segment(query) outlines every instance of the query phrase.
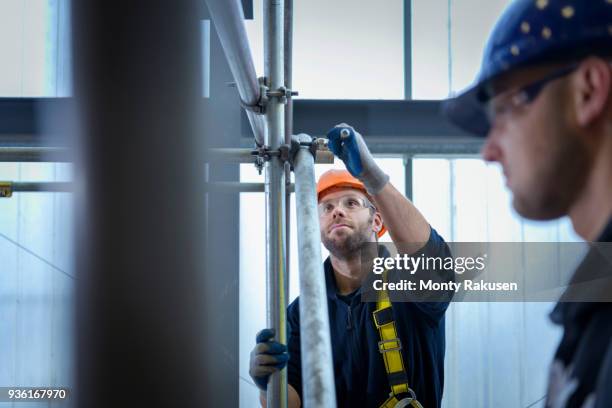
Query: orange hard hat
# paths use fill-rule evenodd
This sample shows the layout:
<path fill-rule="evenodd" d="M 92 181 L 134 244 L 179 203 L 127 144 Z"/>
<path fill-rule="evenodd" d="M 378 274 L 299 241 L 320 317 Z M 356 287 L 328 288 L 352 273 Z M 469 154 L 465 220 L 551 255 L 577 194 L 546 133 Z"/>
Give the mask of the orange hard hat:
<path fill-rule="evenodd" d="M 317 189 L 317 201 L 321 201 L 320 200 L 326 191 L 332 188 L 350 188 L 358 190 L 365 194 L 372 203 L 374 202 L 368 193 L 363 183 L 354 177 L 346 170 L 341 170 L 331 169 L 322 174 L 318 181 L 316 191 Z M 377 234 L 379 238 L 387 231 L 383 223 L 381 230 Z"/>

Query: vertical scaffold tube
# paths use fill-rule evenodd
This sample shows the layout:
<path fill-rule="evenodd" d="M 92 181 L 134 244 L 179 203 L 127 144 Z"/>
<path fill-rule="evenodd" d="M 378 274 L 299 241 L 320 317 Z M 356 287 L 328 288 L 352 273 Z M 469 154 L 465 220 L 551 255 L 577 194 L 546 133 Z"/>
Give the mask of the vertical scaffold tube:
<path fill-rule="evenodd" d="M 286 233 L 285 201 L 286 197 L 284 164 L 277 155 L 266 163 L 267 252 L 267 326 L 276 329 L 276 341 L 287 344 L 286 327 L 287 281 L 285 237 Z M 265 74 L 270 91 L 277 91 L 284 86 L 284 54 L 283 45 L 284 7 L 283 0 L 264 0 L 264 40 Z M 284 103 L 280 97 L 270 97 L 266 110 L 268 134 L 267 145 L 272 149 L 277 149 L 283 144 L 285 128 L 284 121 Z M 285 369 L 272 375 L 268 386 L 267 397 L 268 407 L 279 408 L 287 408 L 287 370 Z"/>
<path fill-rule="evenodd" d="M 284 73 L 285 85 L 287 89 L 292 89 L 292 60 L 293 16 L 293 0 L 284 0 Z M 291 269 L 291 246 L 290 242 L 291 226 L 291 193 L 287 190 L 285 208 L 286 206 L 286 269 L 289 277 Z M 293 133 L 293 107 L 292 98 L 288 98 L 285 108 L 285 144 L 290 145 Z M 288 187 L 291 182 L 291 171 L 289 163 L 285 163 L 285 168 L 286 186 Z M 287 286 L 289 286 L 289 279 L 287 280 Z"/>
<path fill-rule="evenodd" d="M 313 156 L 308 150 L 302 149 L 298 153 L 294 164 L 297 211 L 297 220 L 300 285 L 300 328 L 302 368 L 302 405 L 306 407 L 321 407 L 332 408 L 336 406 L 335 385 L 333 371 L 328 309 L 325 281 L 320 252 L 320 230 L 317 206 Z"/>

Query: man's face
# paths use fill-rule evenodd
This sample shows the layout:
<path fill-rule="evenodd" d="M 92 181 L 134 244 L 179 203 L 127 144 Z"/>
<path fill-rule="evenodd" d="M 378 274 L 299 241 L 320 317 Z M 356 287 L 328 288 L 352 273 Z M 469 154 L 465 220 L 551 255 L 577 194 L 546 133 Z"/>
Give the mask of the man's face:
<path fill-rule="evenodd" d="M 372 211 L 366 195 L 359 191 L 354 189 L 341 188 L 332 190 L 321 198 L 318 204 L 321 235 L 321 239 L 325 247 L 334 255 L 340 258 L 346 258 L 352 256 L 363 247 L 364 243 L 375 241 L 375 235 L 382 225 L 379 214 Z"/>
<path fill-rule="evenodd" d="M 545 85 L 533 101 L 522 104 L 516 102 L 517 90 L 547 75 L 552 69 L 535 68 L 528 71 L 523 71 L 508 79 L 504 86 L 507 90 L 491 100 L 490 107 L 495 118 L 482 151 L 483 158 L 488 161 L 499 162 L 502 166 L 507 185 L 513 194 L 513 205 L 517 212 L 527 218 L 541 220 L 552 219 L 565 215 L 578 194 L 585 180 L 587 155 L 584 145 L 575 129 L 567 81 L 569 76 L 557 79 Z"/>

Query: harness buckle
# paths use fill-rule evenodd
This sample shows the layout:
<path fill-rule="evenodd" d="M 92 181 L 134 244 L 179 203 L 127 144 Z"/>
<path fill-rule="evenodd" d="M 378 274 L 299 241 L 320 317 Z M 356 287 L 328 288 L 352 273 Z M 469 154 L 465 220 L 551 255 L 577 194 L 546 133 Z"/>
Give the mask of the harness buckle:
<path fill-rule="evenodd" d="M 413 403 L 411 402 L 416 401 L 416 395 L 414 391 L 410 388 L 408 388 L 408 392 L 410 395 L 398 401 L 394 408 L 403 408 L 408 407 Z"/>
<path fill-rule="evenodd" d="M 394 338 L 396 339 L 383 340 L 379 341 L 378 344 L 379 351 L 380 353 L 384 353 L 394 351 L 398 351 L 402 349 L 402 347 L 401 342 L 399 338 Z M 385 344 L 389 344 L 387 343 L 396 343 L 397 345 L 396 347 L 386 348 L 385 349 Z"/>

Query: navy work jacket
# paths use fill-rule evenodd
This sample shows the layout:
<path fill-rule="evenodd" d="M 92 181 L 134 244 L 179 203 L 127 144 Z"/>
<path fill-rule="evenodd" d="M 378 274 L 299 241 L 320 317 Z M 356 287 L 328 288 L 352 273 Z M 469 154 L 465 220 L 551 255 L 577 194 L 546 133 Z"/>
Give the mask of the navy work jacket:
<path fill-rule="evenodd" d="M 378 408 L 389 396 L 391 390 L 381 354 L 378 349 L 379 335 L 372 318 L 377 303 L 361 303 L 360 288 L 348 303 L 338 295 L 331 262 L 328 257 L 324 263 L 326 281 L 337 404 L 339 408 L 371 407 Z M 392 306 L 396 327 L 402 346 L 402 353 L 410 387 L 415 391 L 417 398 L 425 408 L 441 407 L 444 376 L 445 333 L 444 315 L 449 302 L 394 302 Z M 308 333 L 300 333 L 299 318 L 299 297 L 288 306 L 287 317 L 289 325 L 288 348 L 289 353 L 288 370 L 288 381 L 302 399 L 300 336 Z M 450 256 L 450 252 L 445 242 L 432 227 L 428 242 L 421 251 L 427 256 Z"/>
<path fill-rule="evenodd" d="M 607 299 L 610 295 L 598 295 L 596 291 L 609 294 L 612 289 L 612 252 L 609 246 L 603 246 L 589 251 L 576 271 L 566 291 L 550 315 L 552 321 L 564 328 L 563 336 L 555 355 L 555 360 L 549 373 L 549 381 L 546 406 L 612 408 L 612 330 L 612 303 L 599 301 L 585 302 L 562 301 L 578 294 L 582 298 L 586 298 L 590 295 L 595 299 Z M 599 238 L 597 242 L 612 242 L 612 218 Z"/>

